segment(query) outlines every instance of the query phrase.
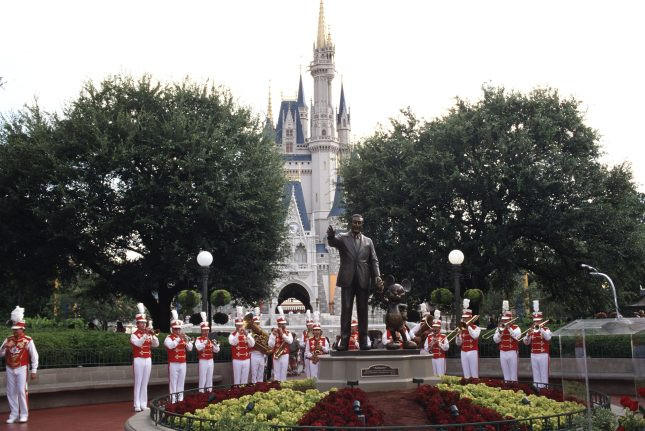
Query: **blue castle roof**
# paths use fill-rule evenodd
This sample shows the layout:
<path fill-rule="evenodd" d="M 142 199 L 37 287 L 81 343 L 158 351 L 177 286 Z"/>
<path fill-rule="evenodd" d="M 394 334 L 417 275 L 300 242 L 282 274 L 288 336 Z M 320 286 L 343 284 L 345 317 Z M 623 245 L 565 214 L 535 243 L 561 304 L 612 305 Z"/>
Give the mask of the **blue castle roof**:
<path fill-rule="evenodd" d="M 285 185 L 284 194 L 284 200 L 287 207 L 288 207 L 291 198 L 292 192 L 295 196 L 296 204 L 300 215 L 302 224 L 305 231 L 311 231 L 309 222 L 301 183 L 298 181 L 290 181 Z"/>
<path fill-rule="evenodd" d="M 320 254 L 324 254 L 328 252 L 326 247 L 325 244 L 321 243 L 316 243 L 316 253 Z"/>
<path fill-rule="evenodd" d="M 278 122 L 275 130 L 276 144 L 280 146 L 282 145 L 282 133 L 284 125 L 283 120 L 288 114 L 293 116 L 296 128 L 296 144 L 303 144 L 305 143 L 303 130 L 300 118 L 299 110 L 297 101 L 282 101 L 278 118 Z"/>
<path fill-rule="evenodd" d="M 342 182 L 342 177 L 337 175 L 336 183 L 334 199 L 331 210 L 330 211 L 328 217 L 340 217 L 344 214 L 346 209 L 343 197 Z"/>

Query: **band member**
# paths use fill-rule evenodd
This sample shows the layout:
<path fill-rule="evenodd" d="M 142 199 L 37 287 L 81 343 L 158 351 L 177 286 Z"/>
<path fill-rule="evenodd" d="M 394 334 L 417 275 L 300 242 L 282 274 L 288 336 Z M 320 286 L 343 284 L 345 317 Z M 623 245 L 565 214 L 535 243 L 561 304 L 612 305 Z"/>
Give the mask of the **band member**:
<path fill-rule="evenodd" d="M 133 399 L 135 412 L 139 412 L 147 408 L 147 389 L 150 376 L 152 363 L 151 354 L 151 348 L 159 347 L 159 341 L 152 327 L 152 321 L 147 321 L 143 303 L 137 303 L 138 314 L 136 314 L 135 319 L 137 329 L 131 334 L 130 341 L 132 346 L 133 356 L 134 392 Z"/>
<path fill-rule="evenodd" d="M 304 361 L 304 368 L 305 374 L 307 378 L 311 377 L 310 368 L 310 359 L 304 354 L 304 350 L 306 350 L 306 346 L 308 342 L 309 338 L 313 337 L 313 331 L 314 321 L 311 315 L 310 310 L 306 310 L 306 328 L 303 332 L 300 341 L 300 347 L 303 351 Z"/>
<path fill-rule="evenodd" d="M 250 352 L 251 383 L 263 382 L 264 380 L 265 369 L 267 360 L 267 355 L 263 351 L 259 350 L 257 345 L 254 345 Z M 253 321 L 259 328 L 261 319 L 259 306 L 254 309 Z"/>
<path fill-rule="evenodd" d="M 472 310 L 468 309 L 470 300 L 466 298 L 463 301 L 462 320 L 460 324 L 460 328 L 456 336 L 456 344 L 461 347 L 461 360 L 463 372 L 465 378 L 478 378 L 478 340 L 481 329 L 472 323 L 466 323 L 473 318 Z"/>
<path fill-rule="evenodd" d="M 426 338 L 432 331 L 432 319 L 426 303 L 421 303 L 419 306 L 419 312 L 421 316 L 421 321 L 415 325 L 410 329 L 409 334 L 412 338 L 411 339 L 419 346 L 423 346 Z M 419 352 L 422 354 L 430 354 L 423 349 Z"/>
<path fill-rule="evenodd" d="M 446 371 L 446 353 L 449 349 L 449 344 L 445 335 L 441 333 L 441 329 L 440 310 L 436 309 L 434 315 L 434 319 L 432 323 L 432 331 L 425 340 L 424 345 L 424 350 L 432 356 L 432 363 L 434 375 L 439 376 L 444 375 Z"/>
<path fill-rule="evenodd" d="M 356 321 L 355 319 L 351 321 L 351 331 L 350 338 L 348 344 L 348 350 L 358 350 L 360 345 L 359 342 L 359 326 L 357 320 Z"/>
<path fill-rule="evenodd" d="M 381 340 L 384 346 L 386 346 L 393 341 L 392 335 L 390 330 L 388 329 L 383 333 L 382 338 L 382 340 Z M 407 324 L 403 324 L 406 330 L 408 338 L 408 340 L 411 340 L 411 336 L 410 331 L 408 328 Z M 399 335 L 399 344 L 400 348 L 403 348 L 403 341 Z"/>
<path fill-rule="evenodd" d="M 197 337 L 194 343 L 196 349 L 198 353 L 198 357 L 199 361 L 198 365 L 199 377 L 199 392 L 210 391 L 212 390 L 214 363 L 214 353 L 218 353 L 220 351 L 220 347 L 218 343 L 213 341 L 209 338 L 210 327 L 207 319 L 206 312 L 200 312 L 202 320 L 200 324 L 201 337 Z"/>
<path fill-rule="evenodd" d="M 237 316 L 235 320 L 236 330 L 229 335 L 229 343 L 231 347 L 233 371 L 233 384 L 237 385 L 242 384 L 247 384 L 249 380 L 251 348 L 255 345 L 255 341 L 251 333 L 249 333 L 244 329 L 243 312 L 242 307 L 237 306 Z"/>
<path fill-rule="evenodd" d="M 518 325 L 511 323 L 512 318 L 512 314 L 509 309 L 509 302 L 504 299 L 502 307 L 502 313 L 501 320 L 493 336 L 493 341 L 498 344 L 500 351 L 500 361 L 503 374 L 504 380 L 509 381 L 518 381 L 518 364 L 519 350 L 518 341 L 521 336 L 521 331 Z"/>
<path fill-rule="evenodd" d="M 11 313 L 13 335 L 5 339 L 0 347 L 0 357 L 5 357 L 6 365 L 6 391 L 10 414 L 6 422 L 10 424 L 17 422 L 23 423 L 28 421 L 27 377 L 29 364 L 31 362 L 30 379 L 37 379 L 38 355 L 33 339 L 25 334 L 24 308 L 17 306 Z"/>
<path fill-rule="evenodd" d="M 171 322 L 171 334 L 166 337 L 164 341 L 164 345 L 167 351 L 168 357 L 169 390 L 171 395 L 172 402 L 183 401 L 183 395 L 186 372 L 186 359 L 187 351 L 192 351 L 193 347 L 193 343 L 192 339 L 182 332 L 182 322 L 178 317 L 177 310 L 171 310 L 172 317 Z"/>
<path fill-rule="evenodd" d="M 534 312 L 532 313 L 534 326 L 527 334 L 523 341 L 527 345 L 531 345 L 531 362 L 534 386 L 539 387 L 548 383 L 549 377 L 550 345 L 550 341 L 552 334 L 548 327 L 545 326 L 548 321 L 544 321 L 542 312 L 539 309 L 539 300 L 533 300 L 533 308 Z"/>
<path fill-rule="evenodd" d="M 286 329 L 286 320 L 283 313 L 282 307 L 278 306 L 279 316 L 277 320 L 278 327 L 272 330 L 271 334 L 268 341 L 268 346 L 273 349 L 273 359 L 274 381 L 286 381 L 289 362 L 290 345 L 293 343 L 293 334 Z"/>
<path fill-rule="evenodd" d="M 322 332 L 319 321 L 313 324 L 313 336 L 308 339 L 305 348 L 305 357 L 310 359 L 311 374 L 310 377 L 314 378 L 318 378 L 320 356 L 329 353 L 329 347 L 328 340 L 322 336 Z"/>

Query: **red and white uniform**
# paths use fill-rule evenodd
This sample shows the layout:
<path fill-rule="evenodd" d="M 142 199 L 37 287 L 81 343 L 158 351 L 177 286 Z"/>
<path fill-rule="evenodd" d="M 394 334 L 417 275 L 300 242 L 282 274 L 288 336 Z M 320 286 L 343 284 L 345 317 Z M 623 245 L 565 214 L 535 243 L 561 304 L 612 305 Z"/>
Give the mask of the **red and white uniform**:
<path fill-rule="evenodd" d="M 251 349 L 255 344 L 255 341 L 253 337 L 250 333 L 242 334 L 237 330 L 229 335 L 229 343 L 231 346 L 233 373 L 233 384 L 237 385 L 242 384 L 247 384 L 249 380 Z"/>
<path fill-rule="evenodd" d="M 498 326 L 493 336 L 494 343 L 497 343 L 500 350 L 500 361 L 503 374 L 504 380 L 509 381 L 518 381 L 518 364 L 519 350 L 518 341 L 521 335 L 521 330 L 518 325 L 511 324 L 501 332 Z"/>
<path fill-rule="evenodd" d="M 198 354 L 199 364 L 198 362 L 199 380 L 198 388 L 200 392 L 204 392 L 206 390 L 211 391 L 213 379 L 214 361 L 214 355 L 220 351 L 220 346 L 212 341 L 208 336 L 201 336 L 196 338 L 194 344 Z"/>
<path fill-rule="evenodd" d="M 9 420 L 25 422 L 28 418 L 27 385 L 28 371 L 29 364 L 31 361 L 31 373 L 36 373 L 38 366 L 38 354 L 33 341 L 31 337 L 24 335 L 18 336 L 14 335 L 6 338 L 0 347 L 0 357 L 5 357 L 6 366 L 7 398 L 10 409 L 10 413 Z"/>
<path fill-rule="evenodd" d="M 427 352 L 432 356 L 432 362 L 434 375 L 439 376 L 444 375 L 446 371 L 446 353 L 449 349 L 449 344 L 445 335 L 443 334 L 436 334 L 431 332 L 426 339 L 423 348 Z"/>
<path fill-rule="evenodd" d="M 392 335 L 390 330 L 386 330 L 383 335 L 381 340 L 384 346 L 385 346 L 393 341 Z M 398 335 L 399 342 L 399 346 L 403 349 L 403 343 L 402 338 L 400 334 L 396 334 Z M 409 331 L 406 331 L 409 340 L 410 338 L 411 340 L 411 335 Z"/>
<path fill-rule="evenodd" d="M 319 338 L 312 337 L 308 339 L 305 348 L 305 358 L 310 360 L 316 350 L 317 349 L 322 351 L 322 354 L 317 355 L 320 357 L 323 354 L 329 353 L 329 346 L 325 337 L 320 336 Z M 316 363 L 310 362 L 310 371 L 311 373 L 310 377 L 318 379 L 319 367 L 320 362 Z"/>
<path fill-rule="evenodd" d="M 539 387 L 542 384 L 548 384 L 549 376 L 550 342 L 552 335 L 552 333 L 548 327 L 544 326 L 537 331 L 531 330 L 524 339 L 524 343 L 531 346 L 531 362 L 534 384 Z"/>
<path fill-rule="evenodd" d="M 186 342 L 179 336 L 171 333 L 164 341 L 164 345 L 167 350 L 168 358 L 169 390 L 171 394 L 179 393 L 173 397 L 173 401 L 183 401 L 183 395 L 186 371 L 186 359 L 187 351 L 192 351 L 193 347 L 193 342 Z"/>
<path fill-rule="evenodd" d="M 274 380 L 279 381 L 286 381 L 289 359 L 289 345 L 293 343 L 293 334 L 285 329 L 283 336 L 275 336 L 273 332 L 270 334 L 268 342 L 268 346 L 273 349 L 274 353 L 279 349 L 281 345 L 285 342 L 287 346 L 286 348 L 286 352 L 277 359 L 273 358 L 273 370 Z"/>
<path fill-rule="evenodd" d="M 461 360 L 463 372 L 465 378 L 478 378 L 478 340 L 481 329 L 477 326 L 473 324 L 469 324 L 466 330 L 459 330 L 459 331 L 456 337 L 456 344 L 461 347 Z"/>
<path fill-rule="evenodd" d="M 359 335 L 358 331 L 354 332 L 351 332 L 350 338 L 348 344 L 348 350 L 358 350 L 359 348 Z"/>
<path fill-rule="evenodd" d="M 152 363 L 151 356 L 151 348 L 155 348 L 159 346 L 159 341 L 157 337 L 149 334 L 146 330 L 138 329 L 131 334 L 130 341 L 132 347 L 133 355 L 134 391 L 133 397 L 134 409 L 138 411 L 147 408 L 148 397 L 147 394 L 147 388 L 151 372 L 151 367 Z"/>
<path fill-rule="evenodd" d="M 267 355 L 254 347 L 251 349 L 250 360 L 250 367 L 251 383 L 256 383 L 264 381 L 264 374 L 266 365 Z"/>

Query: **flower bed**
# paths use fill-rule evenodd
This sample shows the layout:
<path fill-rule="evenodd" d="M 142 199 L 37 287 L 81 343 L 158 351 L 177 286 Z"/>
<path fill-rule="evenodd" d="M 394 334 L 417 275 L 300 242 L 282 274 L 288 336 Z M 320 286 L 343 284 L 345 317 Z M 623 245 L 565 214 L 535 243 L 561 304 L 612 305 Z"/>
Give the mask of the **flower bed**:
<path fill-rule="evenodd" d="M 331 392 L 323 399 L 319 402 L 300 419 L 298 425 L 317 426 L 378 426 L 383 425 L 383 417 L 380 411 L 370 404 L 367 394 L 360 389 L 348 388 L 344 388 L 339 390 Z M 359 420 L 353 409 L 353 405 L 356 400 L 360 402 L 360 406 L 365 418 L 365 423 Z"/>

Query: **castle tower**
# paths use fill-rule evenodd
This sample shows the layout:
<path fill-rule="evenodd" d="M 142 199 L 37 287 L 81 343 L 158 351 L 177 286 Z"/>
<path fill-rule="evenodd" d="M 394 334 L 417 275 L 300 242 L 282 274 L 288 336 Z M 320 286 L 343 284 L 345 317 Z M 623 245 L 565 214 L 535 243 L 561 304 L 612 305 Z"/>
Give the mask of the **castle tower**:
<path fill-rule="evenodd" d="M 350 139 L 351 123 L 349 110 L 347 109 L 344 92 L 344 86 L 341 82 L 341 91 L 339 108 L 336 119 L 337 123 L 338 139 L 341 155 L 341 157 L 345 157 L 350 152 Z"/>
<path fill-rule="evenodd" d="M 314 100 L 311 110 L 311 127 L 308 148 L 311 153 L 312 177 L 311 199 L 312 207 L 312 217 L 316 232 L 323 237 L 326 231 L 328 222 L 327 217 L 332 206 L 334 195 L 334 180 L 336 176 L 339 144 L 335 136 L 335 116 L 331 101 L 332 91 L 332 82 L 335 75 L 334 59 L 335 49 L 330 34 L 325 28 L 324 8 L 321 0 L 320 5 L 317 37 L 313 51 L 313 60 L 310 65 L 310 71 L 314 81 Z"/>
<path fill-rule="evenodd" d="M 299 85 L 298 89 L 297 102 L 300 120 L 302 129 L 304 133 L 304 138 L 305 140 L 309 139 L 308 127 L 309 111 L 308 107 L 306 104 L 304 94 L 302 79 L 302 75 L 300 75 Z"/>

